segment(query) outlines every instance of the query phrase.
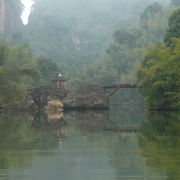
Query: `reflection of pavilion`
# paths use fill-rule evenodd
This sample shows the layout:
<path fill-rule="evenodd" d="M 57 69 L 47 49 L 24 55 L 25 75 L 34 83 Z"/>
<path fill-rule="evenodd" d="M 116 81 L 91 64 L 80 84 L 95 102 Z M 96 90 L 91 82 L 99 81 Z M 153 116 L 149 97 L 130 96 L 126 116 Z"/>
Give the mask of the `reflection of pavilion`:
<path fill-rule="evenodd" d="M 33 127 L 40 129 L 44 131 L 52 131 L 57 138 L 62 140 L 62 138 L 64 138 L 66 134 L 66 129 L 67 123 L 64 119 L 63 117 L 63 113 L 62 112 L 53 114 L 48 114 L 44 112 L 39 112 L 34 116 L 34 120 L 32 124 Z"/>
<path fill-rule="evenodd" d="M 64 115 L 61 111 L 60 113 L 48 113 L 48 119 L 50 122 L 53 121 L 51 122 L 56 121 L 63 119 Z"/>

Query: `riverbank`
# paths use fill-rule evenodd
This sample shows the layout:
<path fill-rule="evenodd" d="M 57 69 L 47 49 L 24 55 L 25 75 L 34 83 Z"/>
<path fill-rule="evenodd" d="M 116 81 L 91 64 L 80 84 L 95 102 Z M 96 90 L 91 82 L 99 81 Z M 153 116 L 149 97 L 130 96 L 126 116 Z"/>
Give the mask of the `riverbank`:
<path fill-rule="evenodd" d="M 7 104 L 3 105 L 0 106 L 0 112 L 8 111 L 21 112 L 29 112 L 34 111 L 36 110 L 36 106 L 31 102 L 23 101 L 18 101 L 14 102 L 11 102 Z"/>
<path fill-rule="evenodd" d="M 89 94 L 85 96 L 75 94 L 77 95 L 75 96 L 69 96 L 62 100 L 63 101 L 59 101 L 62 105 L 62 107 L 60 108 L 58 106 L 56 107 L 55 105 L 50 107 L 49 104 L 47 106 L 40 108 L 45 110 L 48 109 L 63 109 L 65 111 L 69 111 L 74 110 L 74 111 L 93 110 L 107 110 L 109 109 L 109 105 L 107 97 L 103 94 L 99 94 L 93 93 L 94 94 Z M 38 111 L 40 109 L 32 102 L 34 101 L 19 101 L 10 103 L 3 105 L 1 106 L 0 111 L 7 111 L 28 112 Z"/>

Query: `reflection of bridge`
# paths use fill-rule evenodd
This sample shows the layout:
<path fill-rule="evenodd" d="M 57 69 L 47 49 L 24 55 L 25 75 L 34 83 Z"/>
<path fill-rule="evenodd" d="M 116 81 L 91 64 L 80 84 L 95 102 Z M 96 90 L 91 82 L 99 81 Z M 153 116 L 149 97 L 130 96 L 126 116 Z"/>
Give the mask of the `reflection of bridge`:
<path fill-rule="evenodd" d="M 106 89 L 114 89 L 107 95 L 110 96 L 111 96 L 115 94 L 119 89 L 124 88 L 137 88 L 137 85 L 135 83 L 125 84 L 117 83 L 115 83 L 111 85 L 103 85 L 103 88 Z"/>
<path fill-rule="evenodd" d="M 138 127 L 134 127 L 126 126 L 128 127 L 123 126 L 121 127 L 114 127 L 110 128 L 112 127 L 108 128 L 105 128 L 106 131 L 114 131 L 117 132 L 115 131 L 121 132 L 130 133 L 137 132 L 139 128 Z"/>

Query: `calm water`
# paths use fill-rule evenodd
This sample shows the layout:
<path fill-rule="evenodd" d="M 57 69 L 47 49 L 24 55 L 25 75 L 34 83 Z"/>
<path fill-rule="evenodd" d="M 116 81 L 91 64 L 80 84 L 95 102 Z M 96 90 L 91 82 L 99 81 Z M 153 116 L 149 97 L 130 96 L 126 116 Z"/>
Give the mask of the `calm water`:
<path fill-rule="evenodd" d="M 123 109 L 118 106 L 113 106 L 109 112 L 75 112 L 60 114 L 48 114 L 38 113 L 33 117 L 26 114 L 0 114 L 0 180 L 180 180 L 180 118 L 178 113 L 146 113 L 140 108 L 127 108 Z M 129 130 L 128 132 L 117 131 L 123 127 L 139 128 L 139 131 L 135 132 Z"/>

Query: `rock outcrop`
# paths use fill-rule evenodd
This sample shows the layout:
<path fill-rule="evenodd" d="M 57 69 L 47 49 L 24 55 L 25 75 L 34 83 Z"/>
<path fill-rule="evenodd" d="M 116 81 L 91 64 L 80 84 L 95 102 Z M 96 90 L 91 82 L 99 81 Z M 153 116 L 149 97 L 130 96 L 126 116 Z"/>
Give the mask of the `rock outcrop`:
<path fill-rule="evenodd" d="M 20 17 L 22 10 L 22 4 L 20 0 L 0 0 L 0 35 L 4 38 L 9 41 L 13 41 L 17 35 L 20 36 L 22 27 L 22 22 Z"/>

